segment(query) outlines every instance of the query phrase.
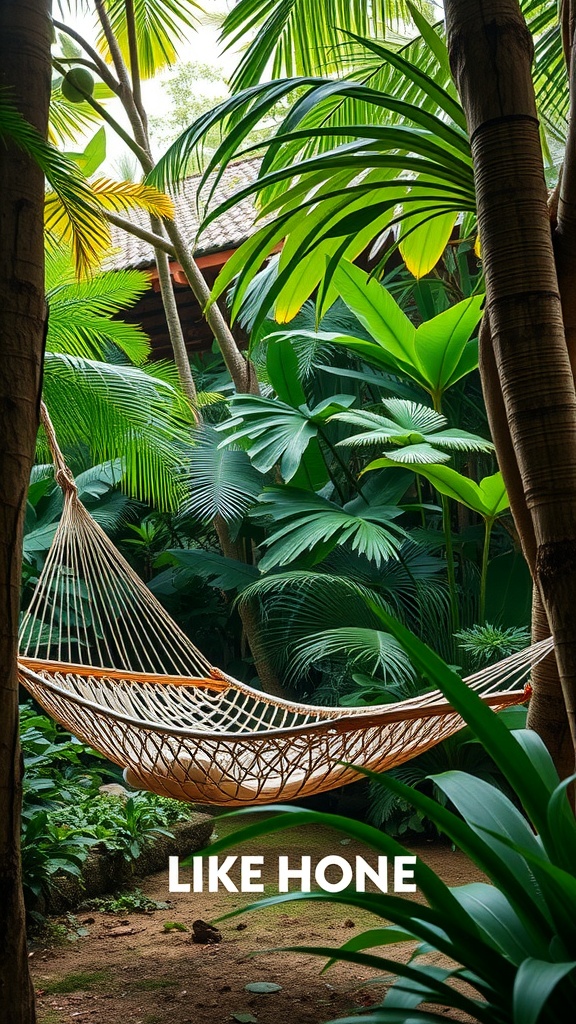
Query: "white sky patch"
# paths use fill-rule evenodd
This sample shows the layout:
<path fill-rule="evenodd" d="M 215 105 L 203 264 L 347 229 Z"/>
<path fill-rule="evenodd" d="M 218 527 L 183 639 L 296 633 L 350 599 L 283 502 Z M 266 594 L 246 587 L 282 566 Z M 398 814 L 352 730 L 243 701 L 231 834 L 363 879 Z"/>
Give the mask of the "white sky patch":
<path fill-rule="evenodd" d="M 211 66 L 221 71 L 224 79 L 229 78 L 240 58 L 238 53 L 221 53 L 222 47 L 218 40 L 220 28 L 207 17 L 202 25 L 200 19 L 197 30 L 187 30 L 187 39 L 178 46 L 180 63 L 188 62 Z M 168 112 L 170 100 L 166 90 L 162 88 L 162 83 L 168 80 L 178 66 L 161 71 L 155 78 L 142 82 L 142 92 L 145 108 L 149 117 L 161 117 Z M 67 13 L 63 17 L 56 3 L 53 12 L 56 20 L 63 22 L 77 31 L 94 47 L 98 33 L 98 22 L 95 14 Z M 129 152 L 125 144 L 110 127 L 106 125 L 107 145 L 107 158 L 99 172 L 117 177 L 114 164 L 122 155 Z M 233 0 L 203 0 L 202 6 L 208 15 L 224 15 L 233 5 Z M 106 102 L 106 110 L 130 133 L 129 123 L 119 99 L 112 99 Z M 217 83 L 202 81 L 202 91 L 204 95 L 214 95 L 215 99 L 222 96 L 222 87 Z M 99 126 L 95 125 L 72 147 L 79 151 L 84 147 Z M 157 150 L 154 154 L 155 159 L 159 158 L 161 151 Z"/>

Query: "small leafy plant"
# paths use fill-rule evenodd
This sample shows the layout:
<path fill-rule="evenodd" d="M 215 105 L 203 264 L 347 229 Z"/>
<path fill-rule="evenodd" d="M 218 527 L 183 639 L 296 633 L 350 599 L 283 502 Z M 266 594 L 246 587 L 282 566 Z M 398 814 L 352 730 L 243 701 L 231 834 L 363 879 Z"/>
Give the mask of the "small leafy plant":
<path fill-rule="evenodd" d="M 336 894 L 317 892 L 280 895 L 259 901 L 251 909 L 296 899 L 326 899 L 371 911 L 387 923 L 355 936 L 341 947 L 289 947 L 294 951 L 325 957 L 329 965 L 338 960 L 395 975 L 381 1005 L 371 1009 L 370 1016 L 346 1018 L 341 1024 L 370 1020 L 371 1024 L 433 1024 L 445 1017 L 426 1008 L 428 1004 L 460 1010 L 481 1024 L 562 1024 L 576 1011 L 576 822 L 566 793 L 572 780 L 560 781 L 543 741 L 531 730 L 512 732 L 447 665 L 391 616 L 387 627 L 409 653 L 417 669 L 428 676 L 464 718 L 509 783 L 524 813 L 493 784 L 457 770 L 433 776 L 433 783 L 454 807 L 454 811 L 389 776 L 371 776 L 376 783 L 387 788 L 425 815 L 487 875 L 489 882 L 449 887 L 421 861 L 416 869 L 416 883 L 427 903 L 417 903 L 398 895 L 347 891 Z M 342 817 L 289 807 L 274 808 L 275 817 L 245 828 L 210 847 L 212 854 L 232 844 L 283 828 L 310 823 L 335 827 L 390 857 L 408 854 L 395 839 L 363 824 Z M 408 963 L 399 962 L 381 953 L 382 947 L 404 941 L 414 946 Z M 452 962 L 448 967 L 424 961 L 428 953 L 441 953 Z"/>

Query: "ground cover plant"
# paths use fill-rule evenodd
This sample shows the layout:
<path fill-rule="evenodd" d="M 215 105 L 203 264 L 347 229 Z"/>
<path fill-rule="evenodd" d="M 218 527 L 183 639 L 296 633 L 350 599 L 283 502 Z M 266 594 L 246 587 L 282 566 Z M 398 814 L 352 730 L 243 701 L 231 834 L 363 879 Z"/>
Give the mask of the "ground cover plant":
<path fill-rule="evenodd" d="M 190 812 L 186 805 L 147 793 L 137 793 L 123 797 L 99 791 L 103 784 L 122 781 L 117 768 L 61 728 L 27 703 L 20 708 L 21 740 L 25 770 L 22 830 L 23 883 L 27 907 L 36 923 L 41 919 L 38 909 L 61 873 L 81 877 L 82 866 L 90 849 L 112 854 L 119 853 L 129 862 L 133 861 L 160 835 L 172 837 L 171 827 L 179 822 L 189 820 Z"/>

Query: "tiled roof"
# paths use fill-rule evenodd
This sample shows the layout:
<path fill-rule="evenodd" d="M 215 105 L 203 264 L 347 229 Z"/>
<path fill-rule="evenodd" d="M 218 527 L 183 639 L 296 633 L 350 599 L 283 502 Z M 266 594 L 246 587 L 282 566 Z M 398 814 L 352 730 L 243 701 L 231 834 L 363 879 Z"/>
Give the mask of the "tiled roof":
<path fill-rule="evenodd" d="M 205 210 L 198 211 L 196 196 L 201 176 L 197 174 L 187 178 L 174 196 L 175 219 L 185 240 L 193 249 L 196 257 L 224 250 L 237 248 L 252 232 L 257 214 L 252 198 L 243 200 L 211 224 L 198 236 L 199 225 Z M 105 261 L 105 268 L 110 270 L 146 268 L 154 263 L 153 249 L 149 244 L 111 224 L 112 243 L 116 252 Z M 209 205 L 214 208 L 235 192 L 240 190 L 256 178 L 260 162 L 257 158 L 231 163 L 223 173 Z M 122 215 L 150 231 L 149 215 L 141 210 L 133 210 Z M 204 191 L 204 195 L 209 195 L 209 184 Z"/>

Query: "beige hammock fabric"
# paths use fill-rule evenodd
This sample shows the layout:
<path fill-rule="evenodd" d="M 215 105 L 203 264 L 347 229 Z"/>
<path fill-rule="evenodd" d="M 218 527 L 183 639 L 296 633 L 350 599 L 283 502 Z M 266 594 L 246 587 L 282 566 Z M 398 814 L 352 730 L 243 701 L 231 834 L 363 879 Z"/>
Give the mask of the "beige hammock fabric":
<path fill-rule="evenodd" d="M 57 479 L 64 492 L 63 514 L 32 599 L 21 624 L 19 669 L 21 682 L 49 714 L 85 742 L 125 769 L 125 779 L 135 786 L 185 801 L 232 806 L 253 805 L 307 796 L 347 784 L 358 778 L 353 766 L 382 771 L 406 761 L 456 732 L 465 723 L 438 691 L 394 704 L 358 709 L 311 706 L 275 698 L 243 684 L 213 667 L 161 606 L 81 503 L 46 416 L 44 422 L 53 450 Z M 533 666 L 549 654 L 554 644 L 550 638 L 466 679 L 469 685 L 497 710 L 527 700 L 523 684 Z"/>

